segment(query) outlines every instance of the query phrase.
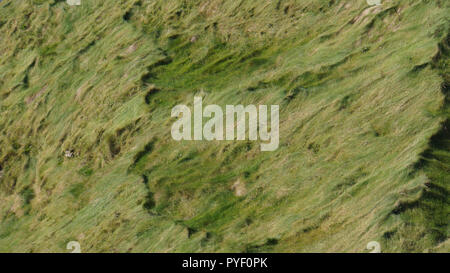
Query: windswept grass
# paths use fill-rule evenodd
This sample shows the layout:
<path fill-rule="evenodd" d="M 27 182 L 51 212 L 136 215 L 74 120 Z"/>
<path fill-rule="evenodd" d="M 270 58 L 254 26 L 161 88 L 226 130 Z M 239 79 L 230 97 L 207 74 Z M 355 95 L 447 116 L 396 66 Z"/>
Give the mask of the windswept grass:
<path fill-rule="evenodd" d="M 364 251 L 368 241 L 380 241 L 384 252 L 448 251 L 449 140 L 448 135 L 448 60 L 449 4 L 445 1 L 385 0 L 382 6 L 368 7 L 366 1 L 292 0 L 265 1 L 229 0 L 186 1 L 118 1 L 82 0 L 82 6 L 70 7 L 64 1 L 46 0 L 3 1 L 0 7 L 0 252 L 62 252 L 67 241 L 78 240 L 84 252 L 221 252 L 255 252 Z M 204 104 L 280 104 L 280 147 L 276 152 L 262 153 L 257 142 L 174 142 L 170 134 L 172 107 L 178 104 L 192 105 L 195 95 L 203 97 Z M 75 151 L 73 159 L 63 156 L 66 150 Z"/>

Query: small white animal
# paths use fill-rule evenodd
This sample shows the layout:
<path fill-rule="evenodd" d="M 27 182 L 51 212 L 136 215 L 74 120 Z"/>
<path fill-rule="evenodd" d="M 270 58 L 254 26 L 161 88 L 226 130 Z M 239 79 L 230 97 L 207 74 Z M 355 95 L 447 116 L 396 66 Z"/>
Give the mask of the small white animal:
<path fill-rule="evenodd" d="M 74 152 L 70 150 L 66 150 L 65 153 L 65 157 L 68 158 L 73 158 L 75 156 Z"/>
<path fill-rule="evenodd" d="M 71 6 L 77 6 L 81 5 L 81 0 L 67 0 L 67 4 Z"/>

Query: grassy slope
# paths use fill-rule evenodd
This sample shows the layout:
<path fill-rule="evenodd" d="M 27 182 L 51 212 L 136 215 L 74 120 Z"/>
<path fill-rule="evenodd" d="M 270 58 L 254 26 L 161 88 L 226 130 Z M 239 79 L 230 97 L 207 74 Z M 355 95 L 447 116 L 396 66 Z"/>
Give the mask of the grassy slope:
<path fill-rule="evenodd" d="M 448 211 L 449 143 L 444 121 L 448 116 L 443 90 L 448 90 L 448 3 L 444 1 L 383 1 L 383 6 L 369 8 L 364 1 L 223 1 L 115 1 L 83 0 L 81 7 L 69 7 L 62 1 L 28 0 L 24 1 L 3 1 L 0 5 L 0 204 L 0 251 L 64 251 L 68 240 L 79 240 L 83 251 L 234 251 L 363 251 L 368 241 L 379 240 L 384 251 L 448 251 Z M 280 149 L 271 153 L 261 153 L 257 142 L 174 142 L 170 135 L 170 110 L 176 103 L 192 104 L 194 95 L 204 96 L 204 104 L 280 104 Z M 242 196 L 236 196 L 232 185 L 239 185 L 246 193 Z M 76 158 L 64 158 L 64 150 L 75 150 Z"/>

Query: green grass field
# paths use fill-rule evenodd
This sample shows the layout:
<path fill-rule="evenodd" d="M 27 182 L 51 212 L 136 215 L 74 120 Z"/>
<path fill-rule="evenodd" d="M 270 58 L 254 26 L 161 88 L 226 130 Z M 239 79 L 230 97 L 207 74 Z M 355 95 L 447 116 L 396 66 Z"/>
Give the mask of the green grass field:
<path fill-rule="evenodd" d="M 448 96 L 450 81 L 450 2 L 442 0 L 383 0 L 381 6 L 369 6 L 365 0 L 287 0 L 265 1 L 237 0 L 126 0 L 117 1 L 83 0 L 81 6 L 70 6 L 61 0 L 5 0 L 0 3 L 0 252 L 65 252 L 68 241 L 79 241 L 83 252 L 369 252 L 365 248 L 369 241 L 379 241 L 383 252 L 449 252 L 450 114 Z M 192 105 L 194 96 L 202 96 L 204 104 L 280 105 L 280 148 L 274 152 L 261 152 L 258 141 L 174 141 L 171 136 L 171 108 L 178 104 Z M 73 151 L 74 158 L 65 157 L 65 151 Z"/>

